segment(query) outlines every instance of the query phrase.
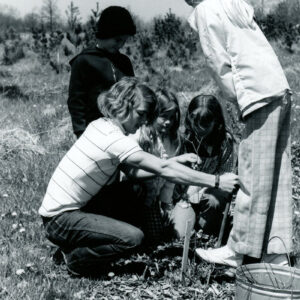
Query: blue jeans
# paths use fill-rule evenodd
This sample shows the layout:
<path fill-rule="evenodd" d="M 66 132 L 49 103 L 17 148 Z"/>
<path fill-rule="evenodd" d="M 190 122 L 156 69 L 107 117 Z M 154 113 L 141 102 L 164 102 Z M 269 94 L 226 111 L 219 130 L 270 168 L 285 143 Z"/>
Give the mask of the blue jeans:
<path fill-rule="evenodd" d="M 89 202 L 88 205 L 81 209 L 64 212 L 56 216 L 49 218 L 43 217 L 47 238 L 62 249 L 68 268 L 72 271 L 81 274 L 91 274 L 99 272 L 105 266 L 110 262 L 128 253 L 141 244 L 144 236 L 143 232 L 137 227 L 140 223 L 139 216 L 140 205 L 136 194 L 131 188 L 131 186 L 124 183 L 118 183 L 106 188 Z"/>

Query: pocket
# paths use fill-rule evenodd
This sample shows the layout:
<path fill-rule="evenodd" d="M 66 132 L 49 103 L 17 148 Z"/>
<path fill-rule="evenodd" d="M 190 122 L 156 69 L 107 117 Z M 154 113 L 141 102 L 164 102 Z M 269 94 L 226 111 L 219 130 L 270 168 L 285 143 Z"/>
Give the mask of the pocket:
<path fill-rule="evenodd" d="M 43 225 L 45 229 L 45 230 L 47 234 L 50 230 L 51 232 L 51 225 L 54 217 L 42 217 Z"/>
<path fill-rule="evenodd" d="M 67 227 L 62 224 L 59 224 L 59 219 L 64 216 L 63 215 L 69 213 L 67 212 L 66 212 L 50 218 L 46 218 L 46 220 L 43 219 L 47 239 L 48 239 L 55 244 L 61 247 L 64 247 L 66 243 L 67 236 L 66 235 L 67 229 L 68 231 Z"/>
<path fill-rule="evenodd" d="M 250 195 L 250 192 L 252 184 L 252 174 L 253 170 L 252 165 L 252 138 L 251 136 L 246 138 L 241 141 L 239 146 L 238 167 L 238 171 L 240 182 L 240 187 L 246 195 Z"/>

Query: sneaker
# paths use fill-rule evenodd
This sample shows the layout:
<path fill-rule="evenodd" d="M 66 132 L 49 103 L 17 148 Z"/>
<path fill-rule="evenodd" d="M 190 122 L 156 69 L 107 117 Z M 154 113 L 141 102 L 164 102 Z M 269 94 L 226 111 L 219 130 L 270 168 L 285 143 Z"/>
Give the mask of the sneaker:
<path fill-rule="evenodd" d="M 61 254 L 63 258 L 63 260 L 66 266 L 67 271 L 72 275 L 77 277 L 81 275 L 76 271 L 69 267 L 71 266 L 68 264 L 67 255 L 61 250 L 60 249 L 61 253 Z"/>
<path fill-rule="evenodd" d="M 60 248 L 57 248 L 53 254 L 52 256 L 52 260 L 53 260 L 55 264 L 60 265 L 65 262 L 64 261 L 64 260 L 62 252 Z"/>
<path fill-rule="evenodd" d="M 229 267 L 228 269 L 224 271 L 224 275 L 227 277 L 231 278 L 235 278 L 236 276 L 236 268 Z"/>
<path fill-rule="evenodd" d="M 195 249 L 196 253 L 201 259 L 210 263 L 219 264 L 228 266 L 236 268 L 242 265 L 243 257 L 243 255 L 237 253 L 232 250 L 231 250 L 227 245 L 220 248 L 214 249 L 210 249 L 206 250 L 201 248 Z"/>
<path fill-rule="evenodd" d="M 274 264 L 281 266 L 289 266 L 289 261 L 288 263 L 287 255 L 285 254 L 267 254 L 262 258 L 261 262 L 263 263 L 267 263 Z"/>

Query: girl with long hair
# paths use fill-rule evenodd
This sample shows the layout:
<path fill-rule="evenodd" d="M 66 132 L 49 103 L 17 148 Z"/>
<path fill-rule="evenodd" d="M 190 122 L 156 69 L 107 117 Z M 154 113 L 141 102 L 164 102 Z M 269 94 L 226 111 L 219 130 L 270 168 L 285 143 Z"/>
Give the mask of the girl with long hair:
<path fill-rule="evenodd" d="M 179 154 L 181 146 L 181 139 L 179 131 L 180 121 L 180 110 L 177 98 L 173 93 L 165 89 L 161 89 L 156 91 L 158 106 L 157 118 L 153 123 L 149 123 L 142 126 L 135 136 L 136 139 L 143 150 L 165 160 L 175 156 Z M 171 231 L 168 231 L 168 218 L 173 207 L 173 202 L 172 198 L 174 187 L 174 183 L 168 181 L 160 177 L 157 177 L 143 182 L 144 198 L 144 221 L 143 230 L 145 234 L 147 244 L 158 244 L 173 236 Z"/>
<path fill-rule="evenodd" d="M 222 107 L 218 100 L 212 95 L 199 95 L 191 100 L 187 109 L 185 120 L 185 129 L 183 141 L 184 152 L 197 154 L 200 158 L 200 162 L 191 166 L 195 169 L 203 172 L 220 176 L 222 174 L 235 171 L 236 164 L 235 145 L 234 139 L 232 135 L 226 127 Z M 177 186 L 174 194 L 175 202 L 183 198 L 191 203 L 196 213 L 196 229 L 203 229 L 204 232 L 211 235 L 218 235 L 226 202 L 230 197 L 229 193 L 221 191 L 217 188 L 204 188 L 192 186 L 188 187 Z M 178 222 L 176 215 L 173 222 Z"/>

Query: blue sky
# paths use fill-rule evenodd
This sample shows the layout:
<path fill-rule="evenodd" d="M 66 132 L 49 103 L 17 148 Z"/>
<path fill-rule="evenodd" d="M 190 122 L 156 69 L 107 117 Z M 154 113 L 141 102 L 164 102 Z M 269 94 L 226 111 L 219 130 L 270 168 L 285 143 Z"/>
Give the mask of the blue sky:
<path fill-rule="evenodd" d="M 148 21 L 155 16 L 166 13 L 171 7 L 171 11 L 182 17 L 187 17 L 191 11 L 192 8 L 187 5 L 184 0 L 98 0 L 101 9 L 111 5 L 117 5 L 125 7 L 129 7 L 131 11 L 146 21 Z M 0 9 L 11 7 L 18 15 L 23 16 L 28 13 L 33 11 L 38 12 L 43 4 L 44 0 L 0 0 Z M 83 21 L 85 21 L 91 10 L 95 8 L 97 0 L 73 0 L 73 3 L 79 8 Z M 70 3 L 71 0 L 55 0 L 58 6 L 62 17 L 65 18 L 65 11 Z"/>

